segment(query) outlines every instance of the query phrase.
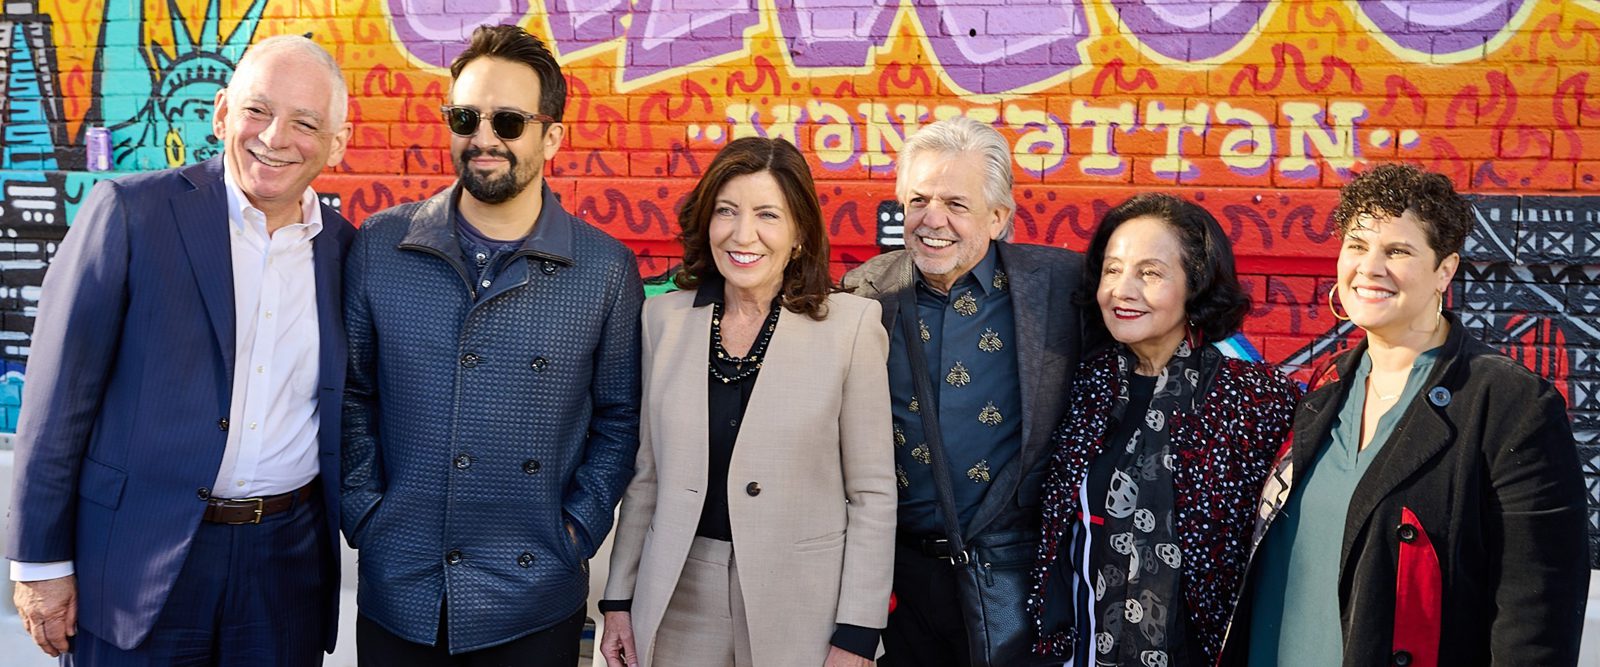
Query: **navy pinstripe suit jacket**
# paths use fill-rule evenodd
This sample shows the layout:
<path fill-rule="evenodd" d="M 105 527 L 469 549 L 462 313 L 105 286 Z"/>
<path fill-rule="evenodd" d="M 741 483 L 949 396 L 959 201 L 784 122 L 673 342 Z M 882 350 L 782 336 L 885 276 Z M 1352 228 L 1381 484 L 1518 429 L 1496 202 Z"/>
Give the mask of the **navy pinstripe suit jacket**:
<path fill-rule="evenodd" d="M 235 315 L 227 205 L 221 158 L 182 168 L 127 176 L 97 184 L 81 206 L 45 278 L 34 331 L 16 443 L 16 478 L 7 534 L 7 557 L 22 562 L 76 561 L 79 627 L 126 650 L 147 636 L 180 571 L 204 509 L 203 490 L 213 484 L 224 453 L 235 351 Z M 313 244 L 321 348 L 319 366 L 321 480 L 327 507 L 328 557 L 337 561 L 340 413 L 346 354 L 342 321 L 341 264 L 355 231 L 336 211 L 323 207 L 323 229 Z M 337 581 L 328 584 L 327 604 L 337 604 Z M 333 647 L 335 620 L 326 632 L 325 648 Z"/>

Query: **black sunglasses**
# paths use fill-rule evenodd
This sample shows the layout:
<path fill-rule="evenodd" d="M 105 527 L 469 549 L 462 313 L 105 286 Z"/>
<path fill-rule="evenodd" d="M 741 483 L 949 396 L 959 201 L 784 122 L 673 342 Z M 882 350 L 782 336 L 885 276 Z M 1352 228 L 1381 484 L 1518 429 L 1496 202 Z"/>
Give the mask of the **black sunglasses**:
<path fill-rule="evenodd" d="M 495 135 L 503 140 L 510 141 L 519 138 L 523 133 L 528 122 L 549 123 L 556 122 L 554 118 L 546 114 L 521 112 L 510 110 L 496 110 L 489 115 L 490 125 Z M 483 114 L 478 110 L 471 107 L 452 105 L 443 105 L 440 109 L 449 128 L 454 134 L 465 137 L 470 137 L 477 133 Z"/>

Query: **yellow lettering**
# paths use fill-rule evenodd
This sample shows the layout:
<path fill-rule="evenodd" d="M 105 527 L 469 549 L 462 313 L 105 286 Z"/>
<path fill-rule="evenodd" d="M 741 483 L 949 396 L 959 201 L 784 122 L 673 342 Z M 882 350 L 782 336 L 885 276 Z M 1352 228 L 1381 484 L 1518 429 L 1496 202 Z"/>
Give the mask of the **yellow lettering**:
<path fill-rule="evenodd" d="M 1070 121 L 1074 127 L 1088 127 L 1092 129 L 1090 152 L 1081 159 L 1078 167 L 1086 174 L 1107 175 L 1124 173 L 1128 161 L 1115 155 L 1111 146 L 1111 132 L 1116 129 L 1126 133 L 1132 131 L 1135 120 L 1135 108 L 1133 102 L 1126 102 L 1116 107 L 1092 107 L 1080 100 L 1071 106 Z"/>
<path fill-rule="evenodd" d="M 1279 171 L 1288 175 L 1305 176 L 1312 174 L 1319 168 L 1310 155 L 1312 149 L 1330 167 L 1343 172 L 1355 165 L 1355 123 L 1368 116 L 1364 104 L 1353 102 L 1332 102 L 1327 106 L 1326 116 L 1330 122 L 1323 123 L 1324 111 L 1323 106 L 1308 102 L 1284 102 L 1281 109 L 1288 122 L 1289 135 L 1287 153 L 1279 162 Z"/>
<path fill-rule="evenodd" d="M 1004 116 L 1007 124 L 1020 134 L 1013 150 L 1016 162 L 1031 173 L 1041 174 L 1059 167 L 1065 159 L 1067 142 L 1064 129 L 1043 110 L 1026 110 L 1013 104 L 1006 107 Z"/>
<path fill-rule="evenodd" d="M 1269 121 L 1259 113 L 1248 109 L 1234 106 L 1226 102 L 1218 102 L 1216 113 L 1218 124 L 1240 126 L 1224 135 L 1220 148 L 1221 161 L 1231 170 L 1257 173 L 1268 166 L 1273 151 L 1274 137 Z"/>

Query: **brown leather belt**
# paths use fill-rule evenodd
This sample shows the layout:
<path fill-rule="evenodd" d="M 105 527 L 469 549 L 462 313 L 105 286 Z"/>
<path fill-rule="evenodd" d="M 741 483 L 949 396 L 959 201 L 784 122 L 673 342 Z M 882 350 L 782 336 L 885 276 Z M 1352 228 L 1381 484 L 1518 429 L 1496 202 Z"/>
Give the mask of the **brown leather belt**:
<path fill-rule="evenodd" d="M 233 525 L 248 524 L 258 524 L 263 517 L 290 510 L 298 504 L 309 500 L 317 487 L 317 482 L 314 480 L 296 491 L 270 496 L 233 499 L 211 498 L 207 500 L 207 506 L 201 519 L 207 522 Z"/>

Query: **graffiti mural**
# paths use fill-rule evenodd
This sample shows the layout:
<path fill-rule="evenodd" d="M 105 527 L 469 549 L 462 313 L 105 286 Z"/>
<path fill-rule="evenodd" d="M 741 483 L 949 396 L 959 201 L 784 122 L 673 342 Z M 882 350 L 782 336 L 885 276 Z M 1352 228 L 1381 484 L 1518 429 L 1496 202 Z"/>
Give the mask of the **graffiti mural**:
<path fill-rule="evenodd" d="M 1325 309 L 1337 246 L 1330 217 L 1340 184 L 1368 164 L 1405 160 L 1448 175 L 1477 201 L 1480 223 L 1451 299 L 1474 332 L 1553 381 L 1567 397 L 1595 498 L 1591 535 L 1600 549 L 1600 256 L 1600 4 L 1595 0 L 994 0 L 237 0 L 17 0 L 0 4 L 0 119 L 0 430 L 13 425 L 40 281 L 78 203 L 101 177 L 203 161 L 221 149 L 210 133 L 211 104 L 247 45 L 274 34 L 308 34 L 331 50 L 346 70 L 354 131 L 344 162 L 318 180 L 316 188 L 357 223 L 377 210 L 434 194 L 452 182 L 447 136 L 436 110 L 448 94 L 448 64 L 480 23 L 518 23 L 550 42 L 569 76 L 568 141 L 551 162 L 549 183 L 571 209 L 635 249 L 644 275 L 659 275 L 678 262 L 674 231 L 677 206 L 716 151 L 734 137 L 786 137 L 812 164 L 839 272 L 895 245 L 901 232 L 892 188 L 897 155 L 907 137 L 928 122 L 963 114 L 994 125 L 1014 148 L 1017 240 L 1082 248 L 1102 212 L 1134 193 L 1156 189 L 1176 191 L 1209 207 L 1229 231 L 1256 306 L 1236 350 L 1272 361 L 1301 377 L 1351 343 L 1352 333 Z M 111 131 L 113 172 L 85 172 L 85 137 L 90 126 Z"/>

